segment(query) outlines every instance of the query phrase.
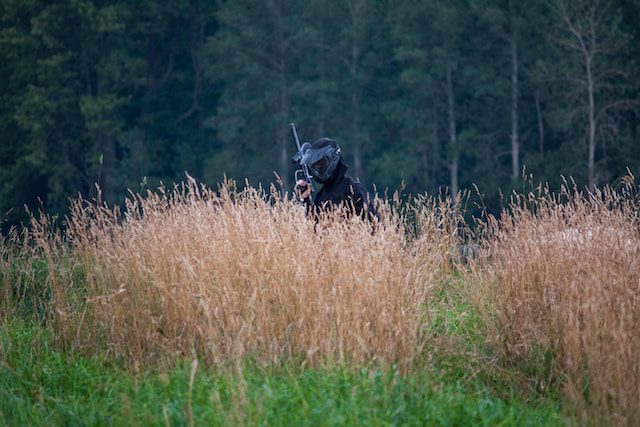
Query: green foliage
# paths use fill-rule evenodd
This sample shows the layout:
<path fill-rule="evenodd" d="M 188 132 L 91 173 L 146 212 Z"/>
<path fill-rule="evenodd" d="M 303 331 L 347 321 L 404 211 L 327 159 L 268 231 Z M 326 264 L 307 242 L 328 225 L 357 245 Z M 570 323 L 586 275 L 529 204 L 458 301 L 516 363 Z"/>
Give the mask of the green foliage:
<path fill-rule="evenodd" d="M 574 176 L 581 186 L 589 181 L 585 133 L 588 126 L 580 55 L 566 47 L 572 36 L 558 9 L 572 2 L 437 0 L 382 2 L 370 0 L 311 1 L 304 4 L 289 0 L 208 2 L 179 0 L 166 5 L 152 0 L 103 2 L 91 0 L 29 1 L 6 0 L 0 7 L 0 217 L 4 228 L 25 220 L 23 205 L 35 209 L 41 202 L 50 212 L 66 213 L 68 198 L 80 193 L 94 198 L 98 182 L 105 201 L 119 201 L 146 176 L 150 187 L 183 179 L 185 172 L 214 186 L 225 176 L 267 184 L 277 172 L 288 186 L 291 180 L 289 122 L 296 121 L 303 141 L 331 135 L 340 143 L 351 171 L 368 186 L 397 188 L 403 181 L 410 193 L 434 192 L 457 179 L 460 189 L 476 184 L 487 197 L 487 206 L 498 207 L 500 193 L 516 185 L 512 160 L 513 105 L 513 59 L 517 59 L 516 117 L 520 164 L 538 179 L 559 183 L 561 174 Z M 636 172 L 640 169 L 639 128 L 640 13 L 636 2 L 581 0 L 607 31 L 599 33 L 602 49 L 593 59 L 598 84 L 595 93 L 597 136 L 593 179 L 599 184 L 615 181 L 629 167 Z M 572 6 L 568 10 L 580 26 L 578 10 Z"/>
<path fill-rule="evenodd" d="M 132 425 L 189 424 L 189 412 L 196 423 L 210 425 L 472 425 L 564 425 L 567 420 L 559 415 L 555 406 L 548 403 L 531 403 L 513 398 L 502 399 L 494 395 L 480 382 L 462 374 L 456 382 L 447 380 L 427 371 L 403 375 L 393 369 L 387 371 L 353 370 L 337 367 L 320 369 L 260 368 L 249 363 L 233 372 L 218 372 L 200 368 L 196 373 L 191 393 L 189 381 L 191 367 L 188 362 L 161 372 L 142 372 L 131 374 L 97 360 L 58 352 L 52 346 L 52 337 L 44 330 L 28 323 L 14 322 L 0 327 L 0 425 Z"/>

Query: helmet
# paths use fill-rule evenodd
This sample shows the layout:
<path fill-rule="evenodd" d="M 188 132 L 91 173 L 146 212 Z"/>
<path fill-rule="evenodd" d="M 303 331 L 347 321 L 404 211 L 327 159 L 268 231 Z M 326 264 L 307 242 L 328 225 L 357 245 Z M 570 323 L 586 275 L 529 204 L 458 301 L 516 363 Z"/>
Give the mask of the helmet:
<path fill-rule="evenodd" d="M 300 163 L 308 166 L 310 172 L 314 179 L 321 183 L 327 182 L 332 176 L 336 169 L 341 157 L 341 152 L 339 147 L 336 142 L 329 138 L 320 138 L 304 150 Z"/>

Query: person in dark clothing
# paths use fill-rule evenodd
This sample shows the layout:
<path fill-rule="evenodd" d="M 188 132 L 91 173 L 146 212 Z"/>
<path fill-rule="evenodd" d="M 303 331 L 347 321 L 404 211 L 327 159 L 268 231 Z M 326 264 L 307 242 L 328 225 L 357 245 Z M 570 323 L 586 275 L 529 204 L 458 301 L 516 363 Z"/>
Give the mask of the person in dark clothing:
<path fill-rule="evenodd" d="M 305 146 L 300 163 L 308 166 L 310 172 L 314 180 L 323 186 L 311 199 L 311 187 L 305 180 L 299 180 L 296 184 L 296 188 L 307 207 L 307 212 L 316 212 L 332 210 L 336 208 L 345 209 L 347 213 L 351 215 L 355 214 L 363 218 L 371 220 L 379 218 L 370 196 L 364 186 L 346 173 L 348 167 L 343 161 L 340 149 L 334 140 L 325 137 L 317 140 L 312 144 Z"/>

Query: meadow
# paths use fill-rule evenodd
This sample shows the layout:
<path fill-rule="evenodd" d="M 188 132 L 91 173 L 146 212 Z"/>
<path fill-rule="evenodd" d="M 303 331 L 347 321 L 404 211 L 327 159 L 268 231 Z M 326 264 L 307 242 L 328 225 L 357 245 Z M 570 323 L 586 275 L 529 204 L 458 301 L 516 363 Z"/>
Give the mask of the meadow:
<path fill-rule="evenodd" d="M 241 188 L 228 181 L 214 191 L 190 179 L 176 187 L 132 195 L 121 208 L 76 198 L 65 220 L 34 212 L 30 226 L 2 238 L 0 285 L 0 425 L 244 424 L 293 425 L 563 425 L 584 424 L 633 425 L 640 416 L 640 206 L 632 176 L 589 194 L 567 183 L 556 193 L 542 186 L 514 195 L 499 217 L 487 214 L 465 221 L 462 200 L 419 196 L 410 201 L 376 200 L 382 218 L 374 224 L 334 212 L 315 219 L 306 218 L 300 207 L 274 189 Z"/>

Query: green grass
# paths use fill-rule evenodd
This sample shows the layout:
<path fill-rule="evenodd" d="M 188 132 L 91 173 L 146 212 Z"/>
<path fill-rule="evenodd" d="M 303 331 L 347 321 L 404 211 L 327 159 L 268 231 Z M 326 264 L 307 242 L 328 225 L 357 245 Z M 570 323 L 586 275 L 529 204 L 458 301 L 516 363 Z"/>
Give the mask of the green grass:
<path fill-rule="evenodd" d="M 240 373 L 198 369 L 192 389 L 191 410 L 195 424 L 204 425 L 469 425 L 564 425 L 568 420 L 560 415 L 557 403 L 540 400 L 525 401 L 521 398 L 498 396 L 482 382 L 460 369 L 446 369 L 442 372 L 428 369 L 402 376 L 394 368 L 384 371 L 330 367 L 319 369 L 282 367 L 264 369 L 245 363 Z M 144 372 L 134 375 L 118 367 L 98 360 L 56 351 L 52 346 L 52 339 L 46 330 L 25 322 L 13 321 L 0 327 L 0 425 L 188 425 L 189 380 L 191 368 L 189 360 L 165 372 Z"/>

